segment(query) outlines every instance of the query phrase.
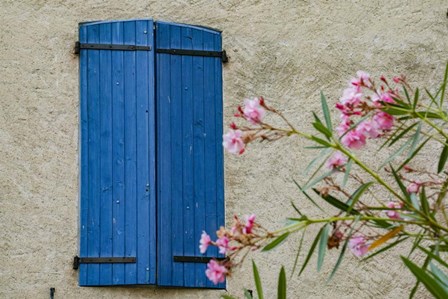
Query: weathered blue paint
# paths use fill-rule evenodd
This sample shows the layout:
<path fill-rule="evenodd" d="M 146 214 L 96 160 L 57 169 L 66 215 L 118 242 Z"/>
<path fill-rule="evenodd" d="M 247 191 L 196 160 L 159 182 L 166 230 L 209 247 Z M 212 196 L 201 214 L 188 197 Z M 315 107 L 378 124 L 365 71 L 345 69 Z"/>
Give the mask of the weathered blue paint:
<path fill-rule="evenodd" d="M 80 54 L 81 100 L 81 178 L 80 257 L 110 257 L 137 256 L 137 264 L 81 264 L 79 284 L 84 286 L 115 285 L 156 284 L 156 245 L 155 148 L 154 61 L 154 53 L 146 51 L 129 52 L 125 51 L 95 50 L 82 50 Z M 149 20 L 134 21 L 87 23 L 80 26 L 80 42 L 143 45 L 154 47 L 153 36 L 153 22 Z"/>
<path fill-rule="evenodd" d="M 206 265 L 198 263 L 183 263 L 173 262 L 173 255 L 201 256 L 198 246 L 201 233 L 205 230 L 212 234 L 224 223 L 223 183 L 217 181 L 223 178 L 221 171 L 223 162 L 222 150 L 217 151 L 217 144 L 221 147 L 222 125 L 222 87 L 221 76 L 222 68 L 220 58 L 206 57 L 190 57 L 157 53 L 156 58 L 157 73 L 156 78 L 157 91 L 158 189 L 158 285 L 169 286 L 224 288 L 226 284 L 212 285 L 205 276 Z M 220 32 L 198 27 L 161 22 L 156 22 L 156 47 L 166 49 L 173 48 L 221 51 Z M 210 249 L 208 256 L 218 256 L 216 249 Z"/>

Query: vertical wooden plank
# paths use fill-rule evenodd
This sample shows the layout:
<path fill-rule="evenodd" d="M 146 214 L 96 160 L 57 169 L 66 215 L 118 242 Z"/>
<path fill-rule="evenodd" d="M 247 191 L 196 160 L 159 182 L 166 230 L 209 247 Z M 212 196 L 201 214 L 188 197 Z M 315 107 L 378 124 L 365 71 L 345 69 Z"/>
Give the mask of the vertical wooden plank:
<path fill-rule="evenodd" d="M 184 251 L 185 256 L 195 256 L 195 249 L 198 245 L 198 240 L 195 239 L 194 232 L 195 215 L 194 212 L 195 207 L 193 189 L 194 184 L 193 153 L 193 79 L 192 56 L 182 56 L 182 133 L 182 156 L 183 160 L 182 171 L 183 193 Z M 194 286 L 195 280 L 194 263 L 184 263 L 184 286 Z M 182 27 L 182 49 L 192 49 L 192 29 L 187 27 Z"/>
<path fill-rule="evenodd" d="M 124 87 L 125 133 L 124 149 L 125 155 L 125 195 L 123 204 L 125 208 L 125 229 L 124 233 L 125 239 L 125 256 L 129 257 L 133 257 L 137 256 L 136 238 L 137 226 L 137 199 L 136 195 L 137 179 L 136 174 L 137 158 L 136 113 L 136 91 L 137 87 L 136 82 L 136 51 L 126 51 L 123 53 L 124 65 Z M 124 22 L 124 44 L 135 45 L 136 21 Z M 137 279 L 136 275 L 137 271 L 137 265 L 133 263 L 125 264 L 125 284 L 137 284 Z"/>
<path fill-rule="evenodd" d="M 203 186 L 205 194 L 205 229 L 210 232 L 214 232 L 218 230 L 217 217 L 216 182 L 216 144 L 218 141 L 215 134 L 215 127 L 216 123 L 214 93 L 215 95 L 215 88 L 214 71 L 216 58 L 208 57 L 204 57 L 204 132 L 204 142 L 205 146 L 204 153 L 204 171 L 205 182 Z M 204 50 L 215 50 L 214 45 L 214 34 L 204 31 L 203 36 Z M 211 247 L 207 252 L 207 256 L 215 257 L 219 255 L 216 247 Z M 204 277 L 207 287 L 214 287 L 213 283 Z"/>
<path fill-rule="evenodd" d="M 204 58 L 196 56 L 193 59 L 193 118 L 193 152 L 194 184 L 195 224 L 195 230 L 194 239 L 199 240 L 202 230 L 206 229 L 205 214 L 205 194 L 204 186 L 205 182 L 204 139 L 205 130 L 204 129 Z M 205 287 L 204 273 L 206 268 L 204 264 L 195 264 L 195 287 Z M 193 36 L 192 41 L 194 49 L 203 50 L 203 30 L 193 29 Z M 198 246 L 195 249 L 195 255 L 199 256 L 200 254 Z"/>
<path fill-rule="evenodd" d="M 171 241 L 172 227 L 171 216 L 172 218 L 171 191 L 171 113 L 170 107 L 171 103 L 170 86 L 170 54 L 156 54 L 157 60 L 157 114 L 158 119 L 157 123 L 158 156 L 157 162 L 158 172 L 158 238 L 159 257 L 158 262 L 158 284 L 163 285 L 171 285 L 172 281 L 172 246 Z M 162 23 L 157 23 L 156 44 L 158 48 L 169 48 L 170 44 L 170 26 Z"/>
<path fill-rule="evenodd" d="M 151 46 L 152 52 L 147 52 L 148 60 L 148 75 L 147 88 L 149 96 L 148 98 L 149 102 L 148 104 L 149 110 L 148 122 L 149 138 L 149 160 L 150 204 L 149 222 L 150 226 L 149 237 L 150 274 L 150 278 L 149 282 L 152 284 L 156 284 L 157 259 L 157 199 L 156 192 L 157 188 L 156 179 L 156 113 L 155 86 L 155 61 L 154 26 L 154 22 L 151 20 L 146 21 L 146 28 L 148 36 L 147 45 Z"/>
<path fill-rule="evenodd" d="M 183 116 L 182 105 L 182 81 L 181 56 L 177 55 L 171 55 L 170 60 L 170 78 L 171 86 L 170 97 L 171 131 L 171 195 L 172 209 L 171 214 L 172 240 L 172 254 L 183 256 L 183 218 L 184 214 L 182 192 L 183 188 L 182 165 L 183 160 L 182 145 L 182 120 Z M 172 272 L 172 283 L 177 286 L 183 286 L 184 274 L 184 267 L 183 263 L 176 263 L 172 261 L 173 265 Z M 181 28 L 178 26 L 170 26 L 170 47 L 176 49 L 180 48 L 181 44 Z"/>
<path fill-rule="evenodd" d="M 113 256 L 119 257 L 124 256 L 125 252 L 124 245 L 125 241 L 124 228 L 125 223 L 124 188 L 124 87 L 123 64 L 123 51 L 112 51 L 112 83 L 113 96 L 112 123 L 113 139 L 112 156 L 113 168 L 112 166 L 113 176 L 113 216 L 111 220 L 113 228 Z M 112 25 L 112 44 L 123 44 L 123 22 L 114 22 Z M 113 284 L 124 284 L 124 264 L 113 264 Z"/>
<path fill-rule="evenodd" d="M 100 253 L 100 213 L 101 209 L 99 200 L 100 196 L 100 146 L 99 129 L 100 125 L 99 92 L 99 50 L 91 50 L 88 56 L 88 95 L 89 107 L 88 114 L 89 130 L 89 157 L 88 161 L 89 167 L 89 201 L 88 232 L 88 256 L 93 257 L 99 257 Z M 87 284 L 92 285 L 98 285 L 99 281 L 99 265 L 91 263 L 88 267 Z M 87 29 L 88 43 L 99 43 L 99 26 L 89 26 Z"/>
<path fill-rule="evenodd" d="M 88 252 L 88 235 L 89 191 L 89 170 L 88 142 L 89 138 L 88 134 L 89 130 L 88 113 L 88 76 L 87 71 L 88 55 L 88 51 L 81 51 L 79 60 L 80 80 L 80 174 L 81 172 L 80 181 L 80 231 L 80 256 L 87 256 Z M 79 285 L 87 285 L 87 269 L 86 265 L 80 265 L 79 274 Z M 87 28 L 84 26 L 80 26 L 79 31 L 79 40 L 84 43 L 87 42 Z"/>
<path fill-rule="evenodd" d="M 137 97 L 137 137 L 138 141 L 137 152 L 137 200 L 138 204 L 137 211 L 137 236 L 136 234 L 138 256 L 137 263 L 137 284 L 143 284 L 154 283 L 155 279 L 155 273 L 151 271 L 151 267 L 154 267 L 155 261 L 155 253 L 150 257 L 150 246 L 154 246 L 152 238 L 154 227 L 151 225 L 153 220 L 151 217 L 153 213 L 150 208 L 153 193 L 152 192 L 153 187 L 151 179 L 149 158 L 150 152 L 150 120 L 149 115 L 155 111 L 149 111 L 150 96 L 150 90 L 149 86 L 151 78 L 150 52 L 146 51 L 137 51 L 136 65 Z M 149 21 L 137 21 L 136 26 L 136 45 L 150 45 L 150 32 L 152 28 Z"/>
<path fill-rule="evenodd" d="M 216 202 L 217 226 L 225 226 L 225 213 L 224 180 L 224 156 L 222 143 L 223 129 L 223 92 L 222 69 L 222 63 L 220 59 L 215 59 L 214 62 L 215 66 L 213 74 L 215 90 L 214 95 L 215 111 L 214 115 L 215 119 L 215 128 L 216 144 L 215 142 L 216 152 Z M 222 39 L 221 34 L 216 34 L 214 38 L 215 40 L 214 45 L 216 50 L 222 51 Z M 226 282 L 218 284 L 218 288 L 226 288 Z M 217 255 L 222 257 L 225 255 Z"/>
<path fill-rule="evenodd" d="M 112 239 L 113 235 L 112 228 L 112 132 L 112 86 L 111 51 L 99 51 L 99 96 L 100 128 L 100 171 L 100 208 L 101 212 L 100 227 L 101 232 L 100 237 L 100 256 L 105 257 L 113 256 L 113 244 Z M 100 285 L 110 285 L 112 282 L 112 264 L 100 264 L 99 269 L 100 273 L 99 282 Z M 111 42 L 111 24 L 103 24 L 99 26 L 99 41 L 106 44 Z"/>

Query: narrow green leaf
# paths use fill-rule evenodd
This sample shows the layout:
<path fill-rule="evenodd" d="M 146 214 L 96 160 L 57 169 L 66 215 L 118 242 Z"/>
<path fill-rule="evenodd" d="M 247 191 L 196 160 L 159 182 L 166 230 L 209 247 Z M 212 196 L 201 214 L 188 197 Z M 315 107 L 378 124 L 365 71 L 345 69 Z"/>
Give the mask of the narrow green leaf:
<path fill-rule="evenodd" d="M 443 82 L 441 88 L 440 106 L 441 108 L 444 100 L 444 99 L 446 87 L 448 83 L 448 61 L 447 63 L 444 76 Z"/>
<path fill-rule="evenodd" d="M 438 255 L 427 249 L 420 246 L 417 247 L 422 251 L 427 254 L 428 257 L 435 260 L 441 264 L 443 266 L 447 268 L 448 268 L 448 263 Z M 434 249 L 435 248 L 431 249 L 434 250 Z"/>
<path fill-rule="evenodd" d="M 404 87 L 406 86 L 403 86 L 403 90 L 405 94 L 407 102 L 410 104 L 411 102 L 410 96 L 406 88 Z"/>
<path fill-rule="evenodd" d="M 307 175 L 314 165 L 323 158 L 327 159 L 328 156 L 331 149 L 329 148 L 324 148 L 324 149 L 320 151 L 316 157 L 311 161 L 305 169 L 304 172 L 305 175 Z"/>
<path fill-rule="evenodd" d="M 420 280 L 418 278 L 414 286 L 411 291 L 409 298 L 411 299 L 415 296 L 416 292 L 417 291 L 420 284 Z M 429 257 L 428 255 L 425 259 L 422 269 L 426 269 L 431 259 L 430 255 Z"/>
<path fill-rule="evenodd" d="M 329 139 L 332 135 L 331 131 L 328 130 L 322 123 L 314 122 L 312 124 L 315 129 L 321 133 L 327 138 Z"/>
<path fill-rule="evenodd" d="M 433 218 L 432 214 L 431 214 L 429 205 L 426 194 L 425 187 L 423 186 L 421 191 L 420 194 L 420 200 L 422 208 L 423 213 L 427 216 L 431 218 Z"/>
<path fill-rule="evenodd" d="M 431 261 L 430 266 L 431 272 L 432 272 L 435 278 L 439 280 L 439 281 L 445 289 L 446 290 L 447 290 L 448 284 L 448 276 L 438 267 L 433 263 Z"/>
<path fill-rule="evenodd" d="M 407 257 L 409 258 L 414 251 L 419 245 L 423 238 L 425 230 L 421 230 L 418 235 L 414 240 L 413 244 L 409 253 Z"/>
<path fill-rule="evenodd" d="M 283 265 L 282 267 L 279 275 L 278 284 L 278 293 L 277 298 L 280 299 L 286 299 L 287 297 L 287 290 L 286 279 L 286 275 Z"/>
<path fill-rule="evenodd" d="M 443 170 L 447 160 L 448 156 L 448 139 L 447 139 L 444 146 L 439 159 L 438 166 L 438 171 L 436 172 L 440 173 Z"/>
<path fill-rule="evenodd" d="M 424 269 L 422 269 L 408 259 L 402 256 L 401 258 L 405 264 L 411 271 L 416 277 L 419 281 L 423 283 L 427 289 L 435 298 L 440 299 L 444 299 L 448 298 L 448 292 L 433 278 L 429 275 L 428 275 Z"/>
<path fill-rule="evenodd" d="M 379 169 L 383 168 L 384 166 L 388 164 L 392 161 L 398 156 L 402 154 L 407 147 L 409 146 L 412 141 L 413 140 L 409 139 L 402 145 L 383 162 L 378 168 Z"/>
<path fill-rule="evenodd" d="M 327 102 L 326 98 L 322 91 L 321 92 L 321 101 L 322 109 L 324 114 L 324 118 L 326 123 L 326 127 L 330 130 L 333 128 L 331 120 L 331 117 Z"/>
<path fill-rule="evenodd" d="M 317 143 L 321 144 L 327 147 L 332 147 L 332 144 L 322 139 L 315 136 L 311 136 L 311 139 Z"/>
<path fill-rule="evenodd" d="M 415 109 L 419 100 L 419 90 L 417 87 L 416 90 L 414 94 L 413 104 L 412 106 L 415 111 Z"/>
<path fill-rule="evenodd" d="M 286 232 L 278 237 L 270 243 L 263 248 L 262 251 L 268 251 L 273 249 L 279 245 L 287 238 L 290 233 L 288 232 Z"/>
<path fill-rule="evenodd" d="M 325 225 L 321 235 L 320 238 L 318 254 L 317 266 L 317 270 L 320 271 L 323 264 L 324 259 L 328 241 L 329 227 L 328 223 L 327 225 Z"/>
<path fill-rule="evenodd" d="M 307 265 L 310 259 L 313 254 L 318 242 L 320 239 L 320 235 L 322 234 L 324 227 L 322 227 L 319 231 L 314 240 L 311 246 L 307 256 L 304 262 L 300 271 L 299 272 L 299 276 L 300 276 L 302 272 L 303 272 Z"/>
<path fill-rule="evenodd" d="M 349 160 L 345 167 L 345 171 L 343 179 L 341 186 L 343 188 L 345 187 L 349 177 L 351 169 L 353 162 L 352 158 L 351 160 L 350 158 Z"/>
<path fill-rule="evenodd" d="M 386 107 L 382 109 L 385 112 L 391 115 L 395 116 L 406 115 L 407 115 L 411 112 L 407 109 L 399 106 L 391 105 L 387 105 Z"/>
<path fill-rule="evenodd" d="M 430 136 L 417 147 L 409 156 L 397 169 L 397 171 L 399 171 L 413 159 L 417 154 L 431 138 L 431 136 Z"/>
<path fill-rule="evenodd" d="M 392 172 L 393 175 L 398 185 L 404 196 L 404 199 L 409 203 L 411 202 L 409 193 L 407 192 L 406 188 L 402 182 L 399 176 L 395 170 L 392 166 L 393 165 L 390 165 Z"/>
<path fill-rule="evenodd" d="M 349 206 L 345 203 L 334 197 L 328 194 L 326 195 L 322 195 L 315 189 L 313 189 L 313 191 L 326 201 L 326 202 L 342 211 L 347 212 L 349 211 Z M 359 212 L 357 210 L 353 209 L 349 212 L 352 214 L 359 214 Z"/>
<path fill-rule="evenodd" d="M 295 259 L 294 264 L 291 275 L 291 278 L 295 272 L 298 261 L 301 251 L 305 234 L 306 234 L 306 227 L 303 231 L 299 244 L 299 245 Z"/>
<path fill-rule="evenodd" d="M 364 260 L 361 261 L 366 261 L 381 253 L 390 249 L 394 247 L 404 241 L 408 239 L 410 237 L 403 237 L 405 238 L 400 238 L 398 239 L 394 242 L 386 246 L 381 248 L 381 249 L 376 251 L 368 256 L 362 259 Z"/>
<path fill-rule="evenodd" d="M 420 121 L 417 127 L 416 131 L 412 138 L 412 143 L 409 150 L 408 155 L 408 157 L 413 153 L 417 145 L 420 140 L 420 133 L 422 125 Z"/>
<path fill-rule="evenodd" d="M 362 195 L 373 183 L 374 182 L 363 183 L 351 196 L 350 199 L 351 203 L 349 208 L 347 212 L 350 213 L 353 208 L 359 200 Z"/>
<path fill-rule="evenodd" d="M 256 287 L 258 298 L 259 299 L 264 299 L 263 291 L 262 286 L 261 280 L 259 274 L 257 267 L 254 261 L 252 260 L 253 271 L 254 279 Z"/>
<path fill-rule="evenodd" d="M 244 290 L 244 294 L 246 299 L 253 299 L 253 297 L 249 290 L 245 289 Z"/>
<path fill-rule="evenodd" d="M 312 187 L 327 177 L 333 174 L 333 170 L 329 171 L 316 178 L 310 182 L 306 184 L 303 188 L 305 190 L 306 190 Z"/>
<path fill-rule="evenodd" d="M 305 196 L 309 201 L 310 199 L 310 203 L 311 202 L 318 208 L 322 211 L 323 211 L 321 207 L 307 194 L 309 193 L 306 193 L 304 189 L 293 179 L 293 181 L 295 184 L 299 189 Z"/>
<path fill-rule="evenodd" d="M 296 206 L 292 200 L 291 201 L 291 205 L 292 205 L 294 210 L 301 216 L 303 215 L 300 211 Z"/>
<path fill-rule="evenodd" d="M 389 147 L 396 143 L 399 140 L 408 132 L 420 122 L 415 122 L 410 126 L 405 129 L 399 134 L 394 138 L 392 139 L 388 145 Z"/>
<path fill-rule="evenodd" d="M 414 209 L 420 210 L 420 206 L 418 201 L 417 196 L 415 193 L 411 193 L 410 196 L 411 201 L 412 205 L 416 208 Z"/>
<path fill-rule="evenodd" d="M 224 294 L 223 295 L 222 293 L 221 298 L 226 299 L 237 299 L 237 298 L 230 295 Z"/>

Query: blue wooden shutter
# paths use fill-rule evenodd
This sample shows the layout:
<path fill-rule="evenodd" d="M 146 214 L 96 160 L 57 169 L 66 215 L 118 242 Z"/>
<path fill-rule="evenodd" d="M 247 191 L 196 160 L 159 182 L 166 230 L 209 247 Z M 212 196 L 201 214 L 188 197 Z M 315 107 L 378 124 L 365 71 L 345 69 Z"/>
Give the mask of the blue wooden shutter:
<path fill-rule="evenodd" d="M 224 224 L 224 202 L 222 132 L 222 65 L 221 58 L 164 53 L 163 49 L 171 49 L 221 51 L 221 32 L 200 27 L 160 22 L 156 22 L 156 43 L 157 129 L 158 233 L 158 285 L 191 287 L 224 288 L 225 284 L 213 285 L 205 276 L 206 263 L 174 262 L 174 256 L 185 257 L 197 257 L 202 256 L 199 251 L 199 239 L 203 229 L 213 236 L 218 228 Z M 206 256 L 219 257 L 216 248 L 210 248 Z"/>
<path fill-rule="evenodd" d="M 80 258 L 136 257 L 136 263 L 80 263 L 79 284 L 83 286 L 154 284 L 156 280 L 156 249 L 155 142 L 154 65 L 154 52 L 146 50 L 137 51 L 81 49 L 80 53 L 81 143 L 80 213 Z M 127 45 L 150 46 L 153 50 L 153 22 L 148 20 L 117 22 L 99 22 L 80 24 L 79 36 L 81 44 Z"/>

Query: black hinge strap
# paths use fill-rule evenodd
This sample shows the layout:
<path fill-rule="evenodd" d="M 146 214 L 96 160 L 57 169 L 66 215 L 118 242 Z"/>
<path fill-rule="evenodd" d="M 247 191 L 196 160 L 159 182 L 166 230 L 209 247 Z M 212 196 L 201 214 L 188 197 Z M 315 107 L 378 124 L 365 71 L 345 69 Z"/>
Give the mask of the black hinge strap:
<path fill-rule="evenodd" d="M 166 49 L 156 48 L 156 53 L 168 54 L 175 55 L 197 56 L 210 57 L 217 57 L 221 58 L 222 62 L 228 62 L 228 58 L 225 50 L 221 51 L 216 51 L 198 50 L 176 49 Z"/>
<path fill-rule="evenodd" d="M 136 257 L 81 257 L 75 256 L 74 258 L 73 265 L 73 269 L 77 270 L 78 269 L 80 264 L 94 264 L 115 263 L 136 263 Z"/>
<path fill-rule="evenodd" d="M 227 259 L 225 258 L 211 257 L 193 256 L 173 256 L 174 263 L 175 262 L 181 262 L 200 263 L 207 263 L 212 259 L 214 259 L 220 261 Z"/>
<path fill-rule="evenodd" d="M 151 46 L 146 46 L 128 45 L 108 44 L 104 44 L 84 43 L 76 42 L 74 52 L 75 54 L 79 54 L 81 49 L 100 50 L 112 50 L 131 51 L 151 51 Z"/>

